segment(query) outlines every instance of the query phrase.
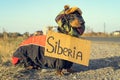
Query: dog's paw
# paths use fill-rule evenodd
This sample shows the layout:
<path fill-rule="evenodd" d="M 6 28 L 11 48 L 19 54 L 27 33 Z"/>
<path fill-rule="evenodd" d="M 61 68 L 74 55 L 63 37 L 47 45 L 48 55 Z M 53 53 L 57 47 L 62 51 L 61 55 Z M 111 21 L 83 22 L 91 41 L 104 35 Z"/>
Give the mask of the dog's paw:
<path fill-rule="evenodd" d="M 56 75 L 61 76 L 65 75 L 64 74 L 62 71 L 63 70 L 57 70 L 56 73 Z"/>
<path fill-rule="evenodd" d="M 26 67 L 27 70 L 29 70 L 33 69 L 33 66 L 30 66 Z"/>

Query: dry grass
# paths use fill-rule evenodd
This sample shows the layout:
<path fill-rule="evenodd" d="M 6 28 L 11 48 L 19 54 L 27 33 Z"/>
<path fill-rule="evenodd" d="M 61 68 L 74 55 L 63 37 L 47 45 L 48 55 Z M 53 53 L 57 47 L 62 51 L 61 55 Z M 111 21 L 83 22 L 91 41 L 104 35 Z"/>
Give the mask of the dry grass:
<path fill-rule="evenodd" d="M 6 40 L 5 40 L 1 38 L 0 41 L 0 62 L 5 63 L 3 62 L 11 61 L 11 56 L 12 58 L 13 53 L 18 47 L 20 43 L 23 39 L 24 38 L 20 37 L 18 38 L 10 38 Z"/>
<path fill-rule="evenodd" d="M 4 38 L 0 38 L 0 80 L 17 80 L 13 77 L 17 76 L 15 75 L 19 73 L 16 72 L 22 68 L 18 67 L 20 68 L 14 66 L 11 64 L 11 60 L 13 53 L 18 47 L 22 40 L 23 42 L 24 38 L 20 37 L 17 38 L 9 38 L 5 40 Z"/>

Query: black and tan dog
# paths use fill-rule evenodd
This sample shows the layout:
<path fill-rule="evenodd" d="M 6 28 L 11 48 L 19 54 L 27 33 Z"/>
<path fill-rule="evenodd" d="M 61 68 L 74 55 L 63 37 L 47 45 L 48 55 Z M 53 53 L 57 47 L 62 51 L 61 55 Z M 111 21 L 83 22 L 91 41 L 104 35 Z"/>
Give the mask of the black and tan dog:
<path fill-rule="evenodd" d="M 58 71 L 57 72 L 56 74 L 60 75 L 64 75 L 63 74 L 62 70 L 65 69 L 69 72 L 71 73 L 74 72 L 71 68 L 73 64 L 72 62 L 56 58 L 53 58 L 44 56 L 45 45 L 46 37 L 45 35 L 41 35 L 39 36 L 33 36 L 22 42 L 20 46 L 13 54 L 12 62 L 15 66 L 16 65 L 20 63 L 23 63 L 26 69 L 34 69 L 46 67 L 50 68 L 54 68 Z M 83 34 L 83 33 L 85 29 L 84 23 L 85 23 L 82 17 L 82 13 L 80 9 L 76 7 L 70 8 L 68 7 L 70 6 L 65 6 L 65 9 L 55 18 L 57 19 L 55 19 L 59 26 L 58 27 L 58 32 L 59 32 L 73 36 L 78 37 Z"/>
<path fill-rule="evenodd" d="M 67 69 L 68 72 L 74 72 L 71 70 L 72 64 L 73 63 L 68 61 L 55 58 L 51 58 L 51 57 L 44 56 L 45 46 L 45 41 L 46 37 L 45 35 L 41 35 L 39 36 L 33 36 L 29 38 L 22 42 L 19 48 L 13 53 L 12 62 L 15 65 L 20 64 L 24 64 L 24 67 L 27 69 L 36 69 L 40 68 L 40 69 L 45 67 L 48 68 L 53 68 L 57 70 L 57 73 L 55 73 L 59 75 L 63 75 L 62 69 L 63 71 L 63 69 Z"/>

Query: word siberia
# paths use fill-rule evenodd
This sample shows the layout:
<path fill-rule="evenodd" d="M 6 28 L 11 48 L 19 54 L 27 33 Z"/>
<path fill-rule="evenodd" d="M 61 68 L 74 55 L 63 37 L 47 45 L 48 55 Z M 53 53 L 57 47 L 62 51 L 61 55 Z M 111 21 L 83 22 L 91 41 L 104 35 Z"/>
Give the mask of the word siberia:
<path fill-rule="evenodd" d="M 82 62 L 82 52 L 81 51 L 77 51 L 77 47 L 75 46 L 71 48 L 64 47 L 62 46 L 63 44 L 61 46 L 61 40 L 60 39 L 56 40 L 53 36 L 49 36 L 47 39 L 47 43 L 49 47 L 49 49 L 47 48 L 46 50 L 47 52 L 53 54 L 51 53 L 55 54 L 65 56 L 72 58 L 81 60 Z"/>

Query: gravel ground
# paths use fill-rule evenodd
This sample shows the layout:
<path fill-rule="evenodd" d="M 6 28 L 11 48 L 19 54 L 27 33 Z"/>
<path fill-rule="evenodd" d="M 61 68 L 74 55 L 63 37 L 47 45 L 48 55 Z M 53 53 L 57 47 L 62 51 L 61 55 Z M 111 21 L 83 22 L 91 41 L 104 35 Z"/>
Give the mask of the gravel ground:
<path fill-rule="evenodd" d="M 24 70 L 24 68 L 20 67 L 15 67 L 10 64 L 10 62 L 5 63 L 0 65 L 0 79 L 3 80 L 120 80 L 120 44 L 119 42 L 113 43 L 115 42 L 92 42 L 91 49 L 90 62 L 88 67 L 76 64 L 74 64 L 72 68 L 75 70 L 76 70 L 76 72 L 72 74 L 70 74 L 65 71 L 64 70 L 65 74 L 64 76 L 56 76 L 55 73 L 54 69 L 45 69 L 41 71 L 42 70 Z"/>

